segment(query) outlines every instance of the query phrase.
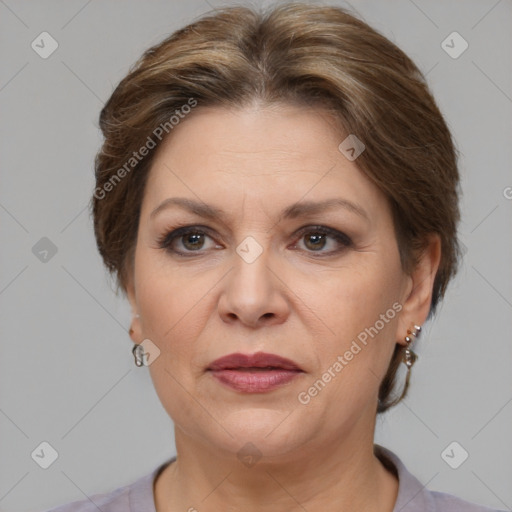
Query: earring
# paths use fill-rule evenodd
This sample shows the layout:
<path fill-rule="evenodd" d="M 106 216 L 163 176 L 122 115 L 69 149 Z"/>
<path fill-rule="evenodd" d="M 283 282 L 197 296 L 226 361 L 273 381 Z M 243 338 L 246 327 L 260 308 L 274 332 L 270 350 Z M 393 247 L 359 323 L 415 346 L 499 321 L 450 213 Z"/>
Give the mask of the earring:
<path fill-rule="evenodd" d="M 138 368 L 139 367 L 143 366 L 144 362 L 144 349 L 142 345 L 143 344 L 135 344 L 132 349 L 132 352 L 134 356 L 135 360 L 135 364 Z"/>
<path fill-rule="evenodd" d="M 135 362 L 136 367 L 140 367 L 144 365 L 144 346 L 143 348 L 142 344 L 139 344 L 135 343 L 132 349 L 132 352 L 134 356 Z M 129 332 L 130 336 L 134 333 L 134 329 L 130 327 Z M 141 316 L 137 313 L 135 313 L 134 318 L 138 318 Z"/>
<path fill-rule="evenodd" d="M 406 346 L 403 357 L 403 361 L 407 367 L 408 371 L 409 371 L 417 359 L 418 357 L 410 347 L 414 339 L 417 338 L 421 331 L 421 326 L 414 325 L 414 330 L 408 330 L 408 335 L 404 338 L 407 345 Z"/>

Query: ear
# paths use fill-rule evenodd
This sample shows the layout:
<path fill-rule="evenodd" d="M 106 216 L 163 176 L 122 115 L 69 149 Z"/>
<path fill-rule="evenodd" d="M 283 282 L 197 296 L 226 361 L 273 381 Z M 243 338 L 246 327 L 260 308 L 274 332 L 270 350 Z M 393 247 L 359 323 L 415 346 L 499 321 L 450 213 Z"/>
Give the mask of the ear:
<path fill-rule="evenodd" d="M 398 333 L 399 337 L 398 344 L 407 345 L 404 339 L 408 334 L 408 330 L 412 329 L 415 324 L 421 326 L 425 321 L 429 313 L 433 290 L 434 281 L 439 267 L 441 255 L 441 241 L 439 235 L 434 234 L 429 237 L 429 244 L 421 254 L 416 266 L 406 280 L 406 285 L 403 297 Z"/>
<path fill-rule="evenodd" d="M 139 343 L 142 338 L 142 332 L 138 310 L 137 302 L 136 298 L 135 287 L 131 276 L 126 284 L 126 295 L 128 299 L 131 306 L 132 312 L 132 319 L 129 333 L 130 337 L 135 343 Z"/>

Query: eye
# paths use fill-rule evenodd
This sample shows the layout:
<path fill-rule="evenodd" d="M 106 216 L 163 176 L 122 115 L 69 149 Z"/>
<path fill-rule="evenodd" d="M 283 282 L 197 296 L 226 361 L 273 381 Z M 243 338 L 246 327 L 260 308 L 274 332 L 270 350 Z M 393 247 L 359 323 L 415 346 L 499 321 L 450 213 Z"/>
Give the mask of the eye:
<path fill-rule="evenodd" d="M 307 252 L 317 252 L 323 254 L 335 254 L 352 245 L 351 239 L 343 233 L 335 229 L 324 226 L 308 226 L 299 231 L 300 240 L 304 240 L 304 245 L 306 248 Z M 324 251 L 323 249 L 327 246 L 330 239 L 335 241 L 330 246 L 334 245 L 333 249 Z"/>
<path fill-rule="evenodd" d="M 160 248 L 172 253 L 180 255 L 186 255 L 194 252 L 198 252 L 204 249 L 205 241 L 206 238 L 212 239 L 208 234 L 208 230 L 199 226 L 186 226 L 174 230 L 165 234 L 160 238 L 158 240 L 158 245 Z"/>
<path fill-rule="evenodd" d="M 201 226 L 185 226 L 170 231 L 166 233 L 157 240 L 158 247 L 165 250 L 170 253 L 181 256 L 194 256 L 201 253 L 205 250 L 222 247 L 214 243 L 210 248 L 204 244 L 207 239 L 213 240 L 209 234 L 210 232 L 209 228 Z M 351 239 L 344 233 L 332 228 L 325 226 L 305 226 L 294 236 L 298 236 L 300 241 L 304 240 L 305 251 L 311 253 L 318 253 L 326 256 L 338 253 L 352 245 Z M 335 246 L 330 250 L 322 250 L 329 245 L 329 240 L 331 240 L 331 246 Z M 297 248 L 299 244 L 295 243 L 292 248 Z"/>

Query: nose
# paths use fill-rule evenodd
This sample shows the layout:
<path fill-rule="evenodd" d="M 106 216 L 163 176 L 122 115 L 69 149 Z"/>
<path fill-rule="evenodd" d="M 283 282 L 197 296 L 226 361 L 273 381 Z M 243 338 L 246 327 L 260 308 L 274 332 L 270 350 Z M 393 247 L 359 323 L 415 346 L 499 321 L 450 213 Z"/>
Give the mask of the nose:
<path fill-rule="evenodd" d="M 255 261 L 248 262 L 236 252 L 234 256 L 234 268 L 229 272 L 224 281 L 224 288 L 219 299 L 218 310 L 222 320 L 229 324 L 239 322 L 250 328 L 257 328 L 261 326 L 279 324 L 285 322 L 290 310 L 290 306 L 287 298 L 289 290 L 284 282 L 278 275 L 278 270 L 271 268 L 272 264 L 268 255 L 268 251 L 266 248 Z"/>

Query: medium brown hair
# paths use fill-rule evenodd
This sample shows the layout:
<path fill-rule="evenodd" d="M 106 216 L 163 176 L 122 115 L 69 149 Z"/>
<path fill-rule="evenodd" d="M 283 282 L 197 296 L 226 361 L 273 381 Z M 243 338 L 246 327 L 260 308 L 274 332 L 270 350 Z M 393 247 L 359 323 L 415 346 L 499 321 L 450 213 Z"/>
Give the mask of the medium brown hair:
<path fill-rule="evenodd" d="M 455 230 L 459 219 L 457 153 L 448 128 L 429 90 L 424 76 L 404 52 L 382 35 L 343 8 L 295 3 L 281 4 L 261 12 L 247 7 L 228 7 L 208 14 L 145 51 L 116 88 L 100 113 L 100 124 L 105 141 L 95 160 L 96 187 L 91 202 L 97 246 L 106 266 L 117 279 L 117 293 L 121 287 L 124 293 L 132 273 L 140 210 L 146 180 L 157 150 L 151 150 L 140 161 L 128 160 L 151 140 L 159 147 L 155 131 L 162 127 L 172 136 L 171 116 L 177 116 L 191 100 L 202 106 L 242 108 L 253 102 L 304 104 L 329 111 L 340 123 L 346 135 L 353 134 L 365 144 L 365 150 L 354 162 L 386 196 L 391 206 L 402 266 L 407 273 L 413 269 L 431 234 L 438 234 L 441 240 L 442 256 L 434 284 L 429 318 L 433 313 L 456 269 L 460 252 Z M 397 344 L 387 373 L 380 386 L 378 412 L 382 412 L 405 396 L 408 381 L 400 396 L 393 397 L 394 382 L 404 346 Z"/>

